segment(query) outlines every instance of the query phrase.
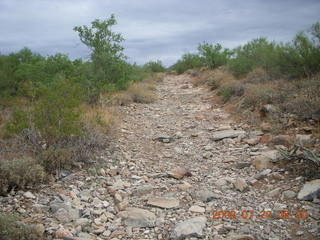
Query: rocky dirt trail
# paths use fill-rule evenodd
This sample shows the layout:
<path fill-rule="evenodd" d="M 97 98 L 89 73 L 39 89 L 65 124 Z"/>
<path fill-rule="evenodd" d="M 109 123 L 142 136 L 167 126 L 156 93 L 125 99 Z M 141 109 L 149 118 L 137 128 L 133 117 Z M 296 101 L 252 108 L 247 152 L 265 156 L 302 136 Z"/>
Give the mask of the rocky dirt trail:
<path fill-rule="evenodd" d="M 223 111 L 212 99 L 212 93 L 201 87 L 193 87 L 188 75 L 167 75 L 158 87 L 158 101 L 152 104 L 135 104 L 119 107 L 121 119 L 118 137 L 112 144 L 112 150 L 102 154 L 103 164 L 99 167 L 74 173 L 51 185 L 42 187 L 40 191 L 22 192 L 1 199 L 1 203 L 6 210 L 16 211 L 30 222 L 37 223 L 40 230 L 44 231 L 48 239 L 58 238 L 71 239 L 208 239 L 232 239 L 236 240 L 267 239 L 279 240 L 286 239 L 319 239 L 319 200 L 313 196 L 320 182 L 313 182 L 300 191 L 306 180 L 302 177 L 291 178 L 286 171 L 273 165 L 279 156 L 277 150 L 258 142 L 263 133 L 244 124 L 238 124 L 233 121 L 231 115 Z M 312 201 L 303 201 L 296 199 L 300 197 Z"/>

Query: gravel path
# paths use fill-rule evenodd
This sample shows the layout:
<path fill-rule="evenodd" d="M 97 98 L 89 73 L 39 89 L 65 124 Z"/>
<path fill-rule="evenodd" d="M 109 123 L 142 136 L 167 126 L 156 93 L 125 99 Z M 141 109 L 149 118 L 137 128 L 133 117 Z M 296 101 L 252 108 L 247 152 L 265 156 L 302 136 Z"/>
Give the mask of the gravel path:
<path fill-rule="evenodd" d="M 157 88 L 158 100 L 152 104 L 135 104 L 119 107 L 120 121 L 117 139 L 112 143 L 113 151 L 102 154 L 103 164 L 91 175 L 87 175 L 93 170 L 77 172 L 51 185 L 42 187 L 39 192 L 19 192 L 15 195 L 0 199 L 6 211 L 17 211 L 32 223 L 39 223 L 38 227 L 44 229 L 47 239 L 69 237 L 76 239 L 195 239 L 271 239 L 275 240 L 292 239 L 319 239 L 319 201 L 299 201 L 296 196 L 304 182 L 302 177 L 292 178 L 282 169 L 273 166 L 272 160 L 276 160 L 276 150 L 258 142 L 261 131 L 242 124 L 236 124 L 232 119 L 232 115 L 225 112 L 213 101 L 212 92 L 200 87 L 193 87 L 189 77 L 185 75 L 167 75 Z M 309 213 L 307 219 L 302 219 L 305 213 Z"/>

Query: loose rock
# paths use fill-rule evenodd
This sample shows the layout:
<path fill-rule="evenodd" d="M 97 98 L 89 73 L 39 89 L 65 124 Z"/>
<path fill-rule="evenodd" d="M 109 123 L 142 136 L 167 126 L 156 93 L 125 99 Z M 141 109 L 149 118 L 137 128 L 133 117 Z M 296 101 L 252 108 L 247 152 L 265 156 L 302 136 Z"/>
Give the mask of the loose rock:
<path fill-rule="evenodd" d="M 157 198 L 152 198 L 148 199 L 148 200 L 147 204 L 149 205 L 158 207 L 168 209 L 172 208 L 176 208 L 179 207 L 179 200 L 178 200 L 174 198 L 169 198 L 159 197 Z"/>
<path fill-rule="evenodd" d="M 314 199 L 315 198 L 320 197 L 320 179 L 316 179 L 308 182 L 304 184 L 302 188 L 299 192 L 298 195 L 298 199 L 300 200 L 304 200 L 309 201 Z"/>
<path fill-rule="evenodd" d="M 153 227 L 155 226 L 156 216 L 155 214 L 147 210 L 136 208 L 127 208 L 127 210 L 121 213 L 121 216 L 125 225 L 133 227 Z"/>
<path fill-rule="evenodd" d="M 176 240 L 181 240 L 190 237 L 195 237 L 199 238 L 203 236 L 203 230 L 205 226 L 207 221 L 206 217 L 196 217 L 187 220 L 183 222 L 177 224 L 171 234 L 171 239 Z"/>
<path fill-rule="evenodd" d="M 245 132 L 241 130 L 225 130 L 221 131 L 218 131 L 213 133 L 211 137 L 212 140 L 217 141 L 227 138 L 235 138 L 241 135 L 245 135 Z"/>

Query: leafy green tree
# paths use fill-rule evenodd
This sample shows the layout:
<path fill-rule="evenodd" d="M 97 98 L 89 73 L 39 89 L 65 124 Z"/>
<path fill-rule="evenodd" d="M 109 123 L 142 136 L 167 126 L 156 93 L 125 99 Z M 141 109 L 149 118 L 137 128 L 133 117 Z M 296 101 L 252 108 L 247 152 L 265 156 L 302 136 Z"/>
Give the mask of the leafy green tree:
<path fill-rule="evenodd" d="M 123 52 L 124 48 L 120 45 L 124 40 L 120 33 L 114 33 L 110 28 L 117 23 L 113 14 L 110 18 L 102 21 L 98 19 L 91 23 L 91 27 L 85 26 L 77 26 L 73 28 L 79 35 L 81 42 L 85 44 L 91 51 L 91 56 L 93 76 L 91 81 L 86 83 L 90 85 L 86 87 L 91 91 L 90 101 L 95 102 L 97 101 L 101 92 L 104 91 L 113 86 L 117 89 L 122 89 L 127 87 L 127 83 L 129 79 L 128 74 L 127 64 L 125 61 L 126 58 Z"/>
<path fill-rule="evenodd" d="M 206 65 L 210 68 L 215 68 L 220 66 L 226 64 L 231 54 L 231 52 L 226 47 L 224 50 L 220 44 L 213 45 L 208 43 L 203 43 L 198 46 L 198 50 L 200 55 L 203 59 L 205 64 Z"/>

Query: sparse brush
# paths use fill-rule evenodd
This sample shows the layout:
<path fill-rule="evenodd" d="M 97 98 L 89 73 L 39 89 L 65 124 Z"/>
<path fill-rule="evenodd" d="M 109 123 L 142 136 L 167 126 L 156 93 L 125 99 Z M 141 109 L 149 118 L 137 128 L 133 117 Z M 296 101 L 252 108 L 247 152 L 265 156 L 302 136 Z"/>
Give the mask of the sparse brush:
<path fill-rule="evenodd" d="M 114 118 L 115 114 L 114 112 L 110 112 L 105 106 L 98 105 L 94 106 L 86 105 L 81 106 L 82 112 L 82 120 L 83 124 L 88 125 L 97 130 L 104 133 L 108 133 L 114 126 L 115 124 L 115 120 Z"/>
<path fill-rule="evenodd" d="M 0 213 L 0 239 L 7 240 L 38 240 L 43 239 L 42 237 L 42 233 L 39 232 L 36 227 L 29 225 L 27 225 L 19 221 L 17 216 L 7 213 Z"/>
<path fill-rule="evenodd" d="M 20 159 L 5 160 L 0 162 L 0 192 L 4 193 L 12 189 L 10 188 L 15 188 L 22 189 L 29 185 L 33 185 L 38 184 L 44 181 L 46 176 L 44 169 L 37 161 L 31 158 L 24 158 Z"/>
<path fill-rule="evenodd" d="M 156 91 L 156 85 L 152 82 L 150 81 L 146 82 L 148 81 L 144 81 L 136 85 L 140 88 L 141 88 L 151 91 Z"/>
<path fill-rule="evenodd" d="M 257 85 L 248 85 L 247 89 L 246 90 L 245 96 L 243 104 L 244 107 L 252 107 L 259 108 L 265 104 L 273 104 L 279 97 L 279 93 L 275 88 L 270 85 L 265 85 L 267 84 L 262 85 L 261 84 Z"/>
<path fill-rule="evenodd" d="M 320 110 L 320 74 L 313 77 L 301 80 L 292 81 L 285 84 L 282 83 L 280 86 L 282 86 L 279 91 L 286 96 L 286 101 L 281 101 L 280 106 L 284 111 L 295 114 L 302 119 L 306 119 L 311 118 L 313 113 Z"/>
<path fill-rule="evenodd" d="M 219 88 L 220 86 L 220 82 L 218 81 L 217 80 L 214 76 L 209 76 L 209 78 L 207 80 L 207 84 L 210 88 L 210 90 L 214 90 Z"/>
<path fill-rule="evenodd" d="M 224 103 L 225 102 L 226 102 L 230 100 L 230 98 L 234 95 L 234 91 L 233 93 L 232 89 L 226 88 L 221 88 L 218 93 L 221 95 L 222 95 Z"/>
<path fill-rule="evenodd" d="M 272 79 L 268 73 L 267 74 L 266 70 L 260 67 L 257 67 L 248 73 L 244 80 L 244 82 L 249 83 L 257 84 L 258 83 L 264 83 L 270 81 Z"/>
<path fill-rule="evenodd" d="M 4 137 L 7 138 L 9 138 L 16 134 L 23 132 L 21 131 L 29 127 L 28 120 L 28 113 L 20 108 L 15 108 L 17 109 L 14 109 L 11 115 L 11 119 L 10 120 L 6 122 Z"/>
<path fill-rule="evenodd" d="M 44 167 L 46 171 L 50 173 L 54 173 L 56 170 L 67 169 L 71 169 L 72 165 L 72 164 L 75 160 L 72 150 L 72 149 L 65 147 L 55 146 L 53 145 L 42 151 L 37 157 L 40 164 Z"/>
<path fill-rule="evenodd" d="M 234 81 L 229 81 L 225 83 L 222 83 L 220 87 L 222 89 L 228 89 L 231 93 L 232 91 L 232 95 L 238 96 L 242 96 L 245 92 L 245 89 L 246 87 L 244 83 L 238 80 L 232 80 Z"/>
<path fill-rule="evenodd" d="M 153 74 L 152 79 L 153 82 L 159 83 L 163 82 L 165 75 L 165 73 L 155 73 L 157 74 Z"/>

